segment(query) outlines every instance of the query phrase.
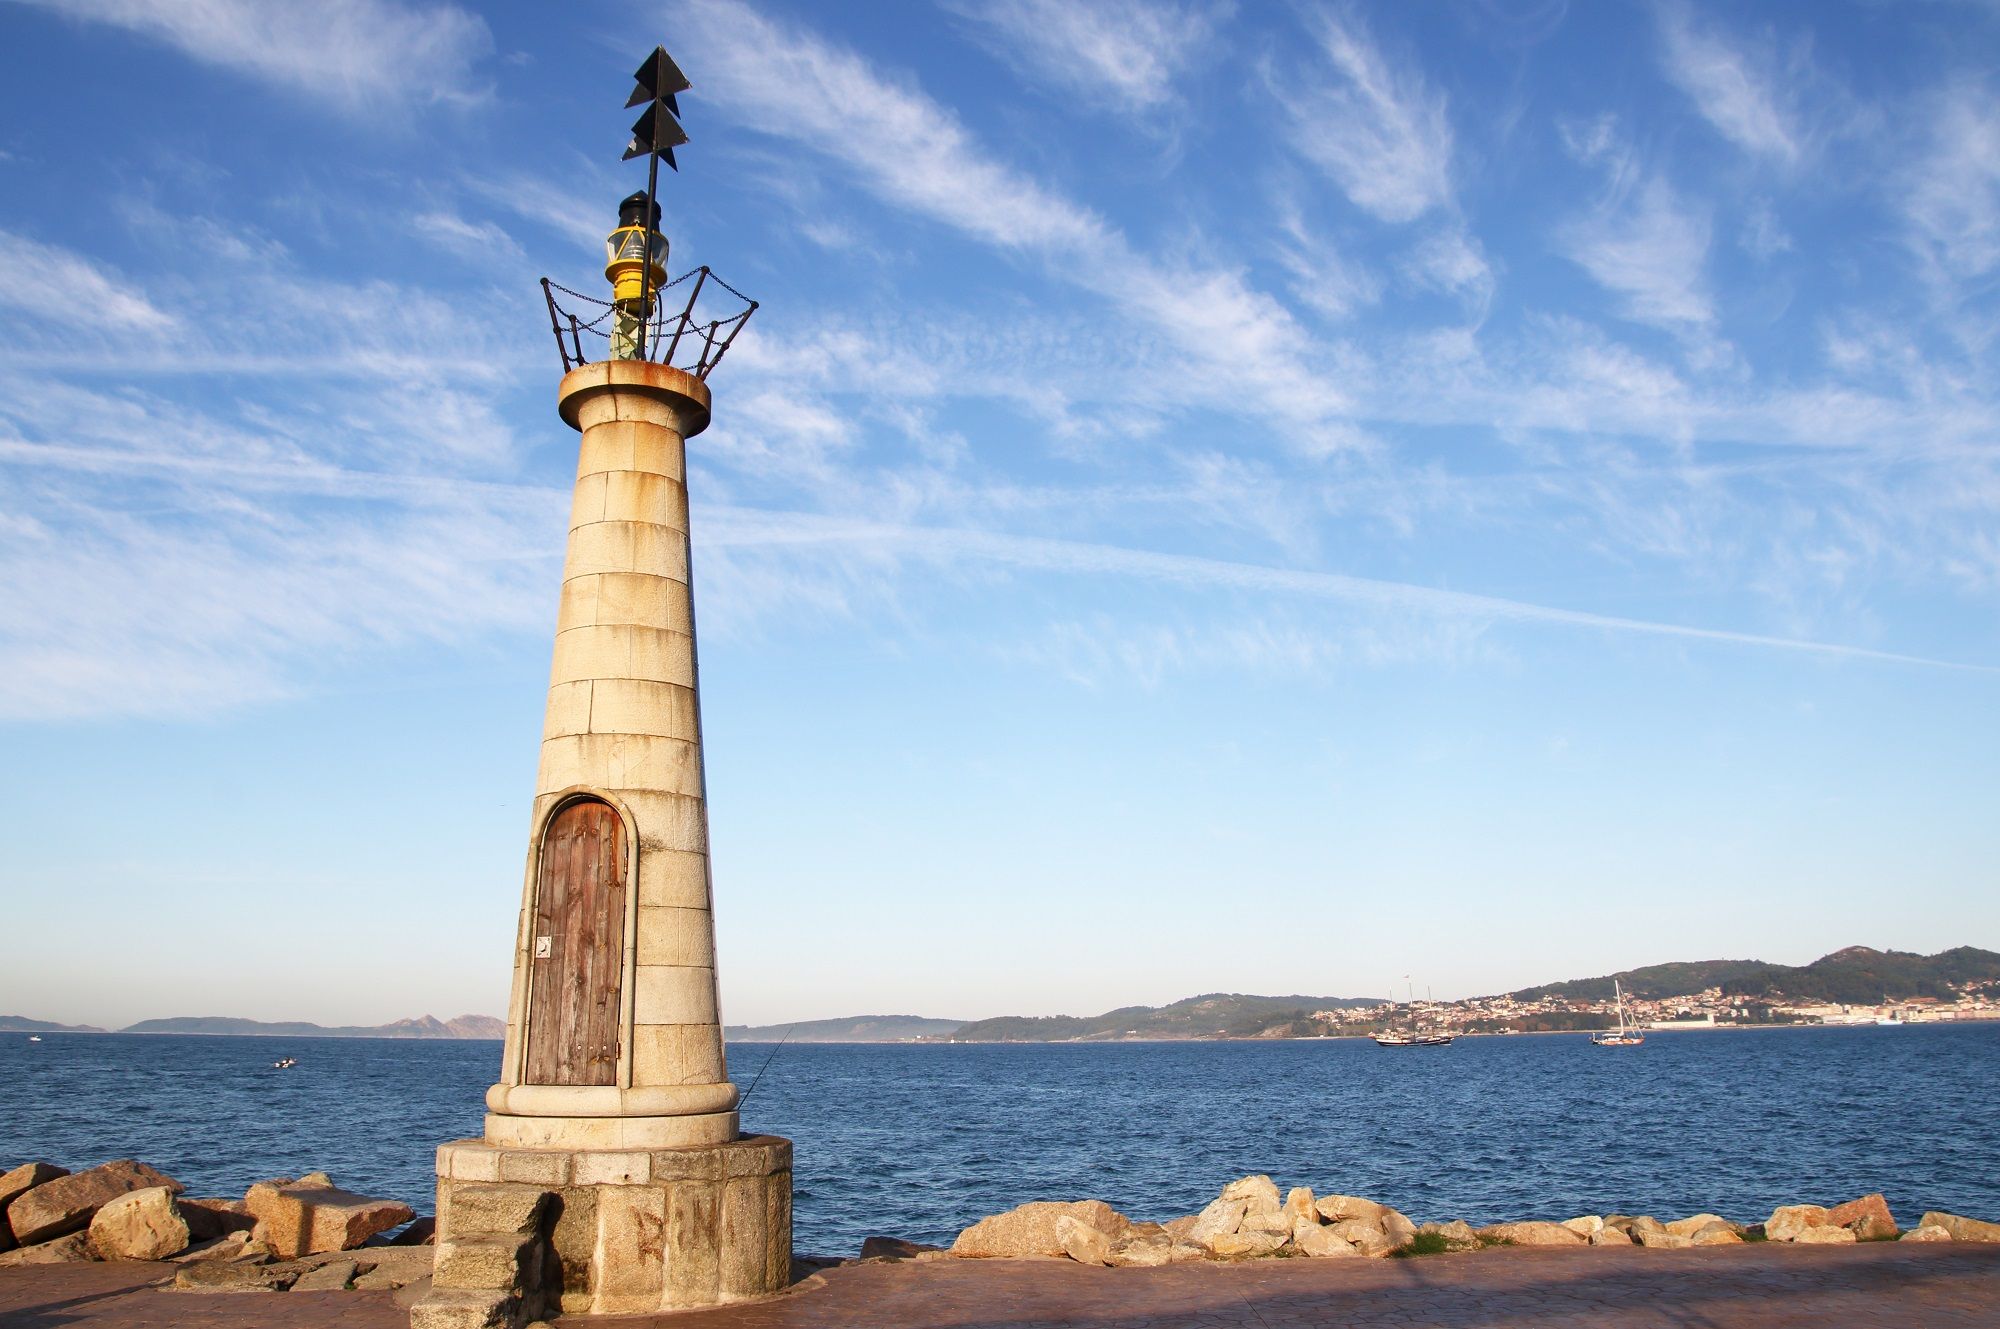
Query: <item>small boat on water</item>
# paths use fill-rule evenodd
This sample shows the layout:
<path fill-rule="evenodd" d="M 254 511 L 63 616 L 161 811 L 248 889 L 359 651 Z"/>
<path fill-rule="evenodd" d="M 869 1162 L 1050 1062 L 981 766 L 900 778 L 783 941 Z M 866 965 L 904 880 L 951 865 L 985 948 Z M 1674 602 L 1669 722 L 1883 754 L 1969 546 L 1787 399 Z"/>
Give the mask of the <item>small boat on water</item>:
<path fill-rule="evenodd" d="M 290 1069 L 296 1067 L 297 1063 L 296 1058 L 286 1057 L 278 1060 L 273 1063 L 273 1068 L 278 1069 Z"/>
<path fill-rule="evenodd" d="M 1899 1027 L 1905 1023 L 1899 1016 L 1893 1014 L 1876 1018 L 1874 1022 L 1877 1026 L 1888 1027 Z"/>
<path fill-rule="evenodd" d="M 1614 990 L 1617 1006 L 1618 1029 L 1614 1031 L 1601 1031 L 1592 1034 L 1591 1041 L 1595 1046 L 1614 1047 L 1638 1046 L 1644 1043 L 1644 1034 L 1628 1027 L 1622 997 L 1622 985 L 1614 978 Z"/>
<path fill-rule="evenodd" d="M 1377 1046 L 1390 1047 L 1425 1047 L 1449 1045 L 1455 1040 L 1453 1035 L 1436 1033 L 1386 1031 L 1372 1036 Z"/>
<path fill-rule="evenodd" d="M 1372 1035 L 1373 1040 L 1379 1047 L 1430 1047 L 1451 1045 L 1454 1035 L 1419 1029 L 1414 1022 L 1413 985 L 1408 993 L 1413 1014 L 1412 1021 L 1409 1028 L 1401 1030 L 1391 1029 Z M 1393 1006 L 1393 994 L 1390 1001 Z"/>
<path fill-rule="evenodd" d="M 27 1041 L 31 1043 L 38 1043 L 43 1041 L 40 1035 L 32 1034 L 28 1037 Z"/>

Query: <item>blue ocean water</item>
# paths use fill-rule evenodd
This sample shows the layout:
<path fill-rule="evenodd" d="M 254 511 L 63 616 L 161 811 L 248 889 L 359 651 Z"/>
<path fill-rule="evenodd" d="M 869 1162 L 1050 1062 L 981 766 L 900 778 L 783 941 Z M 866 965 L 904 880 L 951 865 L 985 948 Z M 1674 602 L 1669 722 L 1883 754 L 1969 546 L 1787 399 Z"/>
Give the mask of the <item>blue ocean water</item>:
<path fill-rule="evenodd" d="M 1032 1199 L 1098 1197 L 1137 1218 L 1163 1219 L 1198 1209 L 1227 1181 L 1245 1173 L 1382 1199 L 1418 1218 L 1512 1219 L 1613 1211 L 1675 1216 L 1708 1209 L 1747 1222 L 1788 1201 L 1834 1202 L 1879 1189 L 1906 1224 L 1929 1207 L 2000 1219 L 2000 1023 L 1959 1025 L 1656 1033 L 1639 1050 L 1604 1050 L 1568 1035 L 1467 1039 L 1445 1049 L 1383 1050 L 1364 1040 L 1210 1043 L 1013 1045 L 735 1045 L 730 1056 L 739 1087 L 764 1073 L 744 1110 L 745 1129 L 787 1135 L 796 1143 L 796 1246 L 803 1252 L 851 1255 L 871 1232 L 942 1242 L 974 1219 Z M 184 1180 L 195 1193 L 236 1194 L 262 1176 L 324 1168 L 343 1185 L 430 1208 L 434 1144 L 479 1133 L 482 1094 L 497 1072 L 497 1043 L 96 1035 L 0 1036 L 0 1166 L 39 1157 L 73 1167 L 135 1155 Z M 270 1068 L 280 1054 L 299 1059 L 289 1072 Z"/>

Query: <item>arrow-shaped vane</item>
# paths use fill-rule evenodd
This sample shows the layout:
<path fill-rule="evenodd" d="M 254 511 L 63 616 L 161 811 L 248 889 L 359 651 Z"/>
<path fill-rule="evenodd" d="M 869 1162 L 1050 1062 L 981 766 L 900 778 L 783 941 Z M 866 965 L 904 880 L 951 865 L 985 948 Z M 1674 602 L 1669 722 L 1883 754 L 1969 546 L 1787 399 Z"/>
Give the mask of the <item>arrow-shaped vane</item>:
<path fill-rule="evenodd" d="M 659 156 L 677 171 L 673 148 L 690 140 L 677 119 L 678 109 L 676 95 L 691 88 L 690 82 L 664 48 L 657 46 L 634 73 L 636 86 L 627 103 L 627 107 L 646 104 L 647 108 L 632 128 L 633 137 L 624 154 L 624 159 L 645 155 Z"/>

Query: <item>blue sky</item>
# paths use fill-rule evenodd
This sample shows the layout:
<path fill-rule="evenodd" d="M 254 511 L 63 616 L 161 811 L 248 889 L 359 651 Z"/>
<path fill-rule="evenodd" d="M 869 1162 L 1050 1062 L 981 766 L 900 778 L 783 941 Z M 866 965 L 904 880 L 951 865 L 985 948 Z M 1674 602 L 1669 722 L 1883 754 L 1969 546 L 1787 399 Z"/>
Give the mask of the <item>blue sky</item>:
<path fill-rule="evenodd" d="M 556 362 L 534 279 L 594 289 L 601 237 L 643 170 L 621 162 L 628 71 L 661 40 L 691 75 L 683 169 L 664 189 L 675 270 L 705 261 L 764 305 L 714 382 L 717 424 L 694 445 L 696 554 L 725 1014 L 756 1022 L 856 1013 L 1080 1013 L 1210 990 L 1366 994 L 1411 980 L 1454 997 L 1668 959 L 1731 955 L 1801 962 L 1841 946 L 2000 946 L 2000 342 L 2000 15 L 1980 5 L 1482 3 L 1358 6 L 1046 0 L 454 7 L 411 0 L 2 3 L 0 29 L 0 763 L 8 947 L 0 1011 L 105 1024 L 185 1012 L 351 1021 L 503 1009 L 576 438 L 553 414 Z"/>

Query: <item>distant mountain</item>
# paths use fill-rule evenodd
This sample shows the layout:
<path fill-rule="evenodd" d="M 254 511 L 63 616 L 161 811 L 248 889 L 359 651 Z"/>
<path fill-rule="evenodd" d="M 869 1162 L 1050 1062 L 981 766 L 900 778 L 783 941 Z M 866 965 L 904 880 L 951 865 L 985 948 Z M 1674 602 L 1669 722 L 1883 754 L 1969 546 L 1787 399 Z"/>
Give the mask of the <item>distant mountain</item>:
<path fill-rule="evenodd" d="M 141 1034 L 185 1034 L 302 1037 L 356 1037 L 446 1039 L 497 1039 L 505 1037 L 505 1022 L 490 1016 L 464 1015 L 446 1022 L 427 1015 L 376 1026 L 322 1026 L 307 1021 L 269 1022 L 237 1017 L 171 1017 L 141 1021 L 118 1032 Z"/>
<path fill-rule="evenodd" d="M 82 1025 L 68 1025 L 16 1016 L 0 1016 L 0 1032 L 44 1033 L 55 1032 L 103 1033 L 108 1032 L 96 1026 Z"/>
<path fill-rule="evenodd" d="M 1916 998 L 1951 999 L 1953 984 L 2000 980 L 2000 953 L 1962 946 L 1930 956 L 1856 946 L 1827 955 L 1805 966 L 1786 966 L 1757 961 L 1719 960 L 1662 964 L 1599 977 L 1545 985 L 1508 994 L 1518 1000 L 1531 1001 L 1553 997 L 1574 1000 L 1597 1000 L 1611 997 L 1614 977 L 1631 996 L 1646 999 L 1692 994 L 1714 986 L 1726 995 L 1773 1001 L 1824 1002 L 1865 1005 Z"/>
<path fill-rule="evenodd" d="M 724 1037 L 727 1042 L 775 1042 L 780 1041 L 816 1043 L 900 1042 L 950 1034 L 962 1026 L 962 1021 L 902 1015 L 862 1016 L 797 1022 L 789 1025 L 746 1026 L 742 1025 L 725 1026 Z"/>
<path fill-rule="evenodd" d="M 1378 998 L 1203 994 L 1161 1007 L 1132 1006 L 1089 1017 L 998 1017 L 963 1025 L 949 1035 L 955 1041 L 1022 1042 L 1094 1040 L 1282 1037 L 1293 1032 L 1293 1025 L 1308 1022 L 1313 1011 L 1379 1004 Z"/>

